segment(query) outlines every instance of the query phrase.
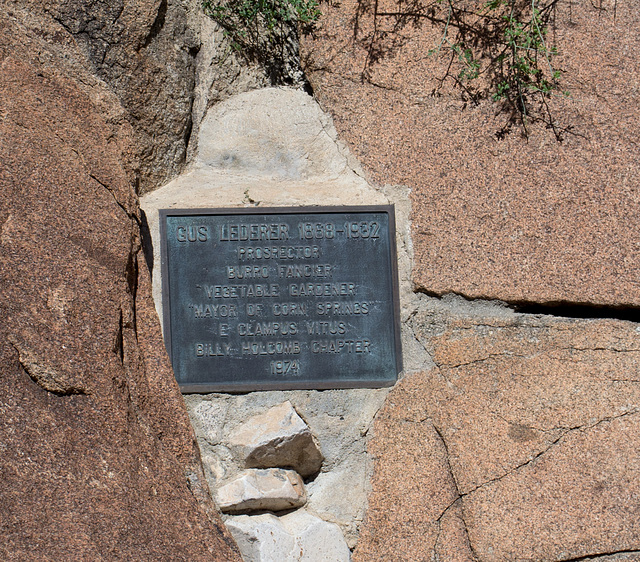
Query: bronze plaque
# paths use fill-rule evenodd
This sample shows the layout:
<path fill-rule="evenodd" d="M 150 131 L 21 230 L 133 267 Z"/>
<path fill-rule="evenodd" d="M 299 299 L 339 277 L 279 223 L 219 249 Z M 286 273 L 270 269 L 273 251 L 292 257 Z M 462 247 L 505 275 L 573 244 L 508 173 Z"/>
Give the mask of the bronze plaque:
<path fill-rule="evenodd" d="M 391 205 L 362 207 L 335 207 L 160 210 L 165 339 L 178 383 L 183 392 L 231 392 L 276 389 L 314 389 L 392 386 L 401 370 L 399 315 L 394 209 Z"/>

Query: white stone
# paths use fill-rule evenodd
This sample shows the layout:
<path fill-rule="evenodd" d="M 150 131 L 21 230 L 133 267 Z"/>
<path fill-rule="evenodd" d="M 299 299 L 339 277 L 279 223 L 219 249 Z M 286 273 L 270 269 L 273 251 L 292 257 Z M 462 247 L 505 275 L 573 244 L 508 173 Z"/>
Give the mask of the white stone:
<path fill-rule="evenodd" d="M 323 457 L 308 426 L 297 413 L 289 401 L 285 402 L 249 419 L 235 428 L 228 437 L 228 444 L 244 461 L 246 467 L 264 468 L 275 467 L 292 468 L 304 477 L 316 474 L 322 466 Z"/>
<path fill-rule="evenodd" d="M 297 560 L 301 562 L 348 562 L 350 558 L 350 551 L 339 527 L 335 524 L 327 522 L 301 509 L 280 518 L 283 526 L 295 539 Z"/>
<path fill-rule="evenodd" d="M 238 544 L 244 562 L 350 562 L 350 552 L 338 526 L 324 521 L 302 509 L 279 518 L 271 514 L 255 516 L 242 515 L 228 518 L 225 523 Z"/>
<path fill-rule="evenodd" d="M 159 209 L 184 208 L 239 207 L 245 206 L 356 205 L 388 204 L 390 199 L 367 184 L 361 166 L 338 138 L 330 116 L 322 111 L 314 99 L 302 91 L 283 88 L 264 88 L 234 96 L 210 108 L 199 127 L 198 152 L 187 171 L 168 184 L 143 196 L 140 202 L 148 221 L 154 252 L 153 294 L 158 314 L 162 318 L 160 257 Z"/>
<path fill-rule="evenodd" d="M 270 469 L 255 469 L 247 470 L 217 490 L 217 502 L 222 512 L 229 513 L 236 513 L 261 510 L 278 511 L 302 507 L 306 502 L 306 492 L 302 478 L 296 471 L 274 468 Z"/>
<path fill-rule="evenodd" d="M 294 558 L 295 539 L 284 527 L 279 518 L 271 514 L 265 514 L 257 516 L 251 516 L 243 515 L 229 518 L 224 522 L 237 543 L 244 562 L 297 562 L 298 558 Z"/>

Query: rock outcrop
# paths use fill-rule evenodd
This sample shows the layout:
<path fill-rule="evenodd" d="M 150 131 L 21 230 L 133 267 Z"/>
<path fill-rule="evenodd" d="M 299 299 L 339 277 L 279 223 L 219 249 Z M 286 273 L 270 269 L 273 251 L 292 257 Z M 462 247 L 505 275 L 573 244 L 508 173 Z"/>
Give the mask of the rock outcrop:
<path fill-rule="evenodd" d="M 348 560 L 353 547 L 355 560 L 639 560 L 638 463 L 640 337 L 637 324 L 616 319 L 575 319 L 515 313 L 506 306 L 441 296 L 450 293 L 522 303 L 638 307 L 638 216 L 637 87 L 639 48 L 634 34 L 640 11 L 634 4 L 557 2 L 556 36 L 568 97 L 550 100 L 556 131 L 531 122 L 525 142 L 488 97 L 468 100 L 449 82 L 440 83 L 443 60 L 426 52 L 443 37 L 424 17 L 402 18 L 406 4 L 354 2 L 324 4 L 321 25 L 303 43 L 304 65 L 317 97 L 334 116 L 338 132 L 382 188 L 375 191 L 319 106 L 303 92 L 271 88 L 232 96 L 269 80 L 221 50 L 222 32 L 197 12 L 198 0 L 0 0 L 0 472 L 0 558 L 10 560 L 239 560 L 240 552 L 214 510 L 200 462 L 200 454 L 167 358 L 151 296 L 151 280 L 140 244 L 142 218 L 136 197 L 172 176 L 193 156 L 191 169 L 161 190 L 146 195 L 149 229 L 157 242 L 157 208 L 186 207 L 396 203 L 399 215 L 409 215 L 405 194 L 412 189 L 415 287 L 421 295 L 411 293 L 411 242 L 404 217 L 399 233 L 405 378 L 392 390 L 306 391 L 187 397 L 209 478 L 231 516 L 227 520 L 247 560 Z M 384 401 L 371 441 L 369 427 Z M 254 513 L 300 507 L 288 514 Z"/>
<path fill-rule="evenodd" d="M 140 191 L 151 189 L 176 174 L 184 163 L 191 127 L 191 112 L 195 79 L 196 57 L 200 44 L 196 31 L 188 24 L 198 7 L 187 0 L 139 0 L 132 2 L 121 0 L 56 0 L 52 2 L 8 0 L 7 9 L 26 10 L 32 26 L 36 29 L 54 24 L 58 27 L 53 36 L 45 37 L 54 44 L 64 37 L 64 41 L 73 45 L 96 77 L 104 81 L 116 95 L 125 111 L 125 117 L 132 127 Z"/>
<path fill-rule="evenodd" d="M 150 279 L 140 247 L 140 213 L 134 189 L 134 135 L 116 95 L 94 76 L 91 61 L 73 36 L 57 21 L 63 12 L 75 16 L 74 3 L 39 7 L 37 3 L 1 3 L 0 18 L 0 257 L 0 449 L 0 558 L 9 560 L 239 560 L 238 551 L 215 512 L 202 472 L 198 449 L 164 349 L 151 298 Z M 87 5 L 87 15 L 100 7 Z"/>
<path fill-rule="evenodd" d="M 635 500 L 640 469 L 637 459 L 640 393 L 640 334 L 636 324 L 617 320 L 585 320 L 523 315 L 496 306 L 474 305 L 461 301 L 427 301 L 412 320 L 417 335 L 437 364 L 431 371 L 408 375 L 390 394 L 376 422 L 370 449 L 376 460 L 368 514 L 353 560 L 411 560 L 422 559 L 495 561 L 512 560 L 575 560 L 606 553 L 627 553 L 633 561 L 638 558 L 640 518 Z"/>
<path fill-rule="evenodd" d="M 69 65 L 89 69 L 94 77 L 106 83 L 119 102 L 124 119 L 131 125 L 133 138 L 132 154 L 138 193 L 145 193 L 168 181 L 179 173 L 187 162 L 187 155 L 197 144 L 197 130 L 199 122 L 209 105 L 238 92 L 266 85 L 268 81 L 262 70 L 239 60 L 221 29 L 203 13 L 199 0 L 138 0 L 131 2 L 124 0 L 57 0 L 45 2 L 41 0 L 2 0 L 3 9 L 22 17 Z"/>
<path fill-rule="evenodd" d="M 378 186 L 402 185 L 411 189 L 414 282 L 416 309 L 403 317 L 415 340 L 404 339 L 404 354 L 426 352 L 433 364 L 406 374 L 390 394 L 376 421 L 368 450 L 375 458 L 369 505 L 353 560 L 639 560 L 639 518 L 634 503 L 639 466 L 637 460 L 639 325 L 614 318 L 636 319 L 640 298 L 638 275 L 639 156 L 634 136 L 640 125 L 637 111 L 640 50 L 637 39 L 627 32 L 640 22 L 640 10 L 636 4 L 557 2 L 552 34 L 560 52 L 554 60 L 569 95 L 550 98 L 546 123 L 528 121 L 526 140 L 489 95 L 472 98 L 452 80 L 441 81 L 456 56 L 437 56 L 438 44 L 448 49 L 442 33 L 447 18 L 434 25 L 431 18 L 439 3 L 365 2 L 347 1 L 327 6 L 315 32 L 303 39 L 303 60 L 316 97 L 333 118 L 337 130 Z M 538 305 L 571 304 L 561 312 L 578 318 L 517 314 L 506 306 L 449 297 L 450 292 L 472 299 L 498 299 L 539 313 Z M 612 307 L 595 313 L 612 319 L 584 319 L 597 306 Z"/>
<path fill-rule="evenodd" d="M 364 2 L 349 0 L 323 7 L 324 16 L 314 34 L 303 39 L 302 46 L 307 75 L 322 106 L 333 115 L 337 130 L 378 184 L 404 184 L 412 189 L 415 261 L 414 280 L 419 289 L 434 296 L 453 292 L 471 298 L 499 299 L 507 302 L 572 303 L 640 307 L 637 266 L 640 256 L 638 229 L 640 157 L 635 138 L 639 128 L 637 77 L 640 72 L 640 47 L 634 35 L 627 32 L 640 24 L 640 10 L 636 3 L 565 1 L 555 3 L 555 23 L 550 34 L 559 49 L 553 64 L 563 72 L 561 80 L 570 97 L 552 96 L 548 106 L 555 128 L 565 129 L 560 143 L 545 123 L 529 123 L 529 139 L 523 139 L 519 125 L 503 131 L 507 119 L 490 95 L 474 103 L 453 78 L 442 81 L 455 54 L 443 47 L 440 57 L 433 53 L 442 43 L 446 8 L 440 25 L 430 24 L 428 2 Z"/>

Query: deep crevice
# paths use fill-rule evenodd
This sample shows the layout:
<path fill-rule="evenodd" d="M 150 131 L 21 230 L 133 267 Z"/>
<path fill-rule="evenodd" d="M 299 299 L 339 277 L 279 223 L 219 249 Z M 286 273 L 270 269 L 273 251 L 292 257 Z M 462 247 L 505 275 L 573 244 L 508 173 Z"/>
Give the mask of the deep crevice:
<path fill-rule="evenodd" d="M 517 313 L 535 315 L 547 315 L 565 318 L 588 319 L 616 319 L 640 323 L 640 306 L 626 305 L 603 305 L 599 304 L 561 301 L 542 303 L 530 301 L 506 301 L 484 297 L 470 297 L 462 293 L 452 291 L 447 293 L 437 293 L 417 286 L 413 292 L 443 301 L 448 297 L 453 296 L 461 298 L 471 304 L 476 303 L 495 304 L 512 310 Z"/>
<path fill-rule="evenodd" d="M 89 177 L 90 177 L 100 185 L 106 189 L 112 196 L 117 205 L 123 210 L 128 217 L 132 219 L 139 224 L 140 220 L 136 214 L 131 212 L 127 209 L 123 203 L 118 200 L 115 193 L 112 188 L 107 185 L 101 181 L 93 174 L 89 173 Z"/>
<path fill-rule="evenodd" d="M 578 557 L 560 560 L 556 562 L 579 562 L 583 561 L 585 562 L 591 560 L 595 562 L 599 559 L 604 560 L 610 557 L 620 555 L 631 554 L 635 554 L 640 553 L 640 550 L 618 550 L 620 551 L 615 551 L 600 553 L 590 554 Z"/>
<path fill-rule="evenodd" d="M 136 339 L 138 339 L 137 318 L 137 297 L 139 273 L 138 253 L 139 249 L 134 254 L 132 251 L 132 265 L 130 285 L 132 313 L 132 326 Z"/>
<path fill-rule="evenodd" d="M 140 208 L 140 213 L 141 217 L 140 222 L 140 227 L 141 243 L 143 254 L 149 273 L 151 279 L 153 279 L 154 255 L 153 241 L 152 239 L 147 217 L 145 211 Z"/>
<path fill-rule="evenodd" d="M 124 364 L 124 336 L 123 313 L 121 309 L 119 315 L 118 327 L 113 348 L 113 351 L 117 356 L 121 364 Z"/>
<path fill-rule="evenodd" d="M 304 79 L 303 87 L 303 91 L 309 95 L 309 96 L 313 97 L 315 96 L 313 87 L 309 81 L 305 73 L 304 72 L 304 76 L 303 81 Z"/>
<path fill-rule="evenodd" d="M 601 319 L 605 318 L 623 320 L 640 323 L 640 308 L 619 306 L 621 307 L 587 304 L 557 303 L 544 304 L 527 303 L 513 305 L 514 310 L 519 313 L 539 315 L 551 315 L 560 317 L 586 319 L 592 318 Z"/>

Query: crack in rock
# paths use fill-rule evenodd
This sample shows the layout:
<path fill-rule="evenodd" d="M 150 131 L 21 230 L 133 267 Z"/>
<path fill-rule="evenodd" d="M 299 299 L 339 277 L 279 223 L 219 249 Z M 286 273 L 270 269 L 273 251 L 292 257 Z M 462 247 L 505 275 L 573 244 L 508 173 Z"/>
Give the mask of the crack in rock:
<path fill-rule="evenodd" d="M 445 453 L 445 457 L 448 471 L 451 477 L 455 490 L 456 497 L 443 511 L 436 520 L 438 527 L 438 532 L 434 546 L 434 550 L 437 556 L 436 548 L 440 538 L 442 519 L 447 512 L 458 502 L 460 502 L 464 494 L 461 494 L 459 486 L 450 462 L 450 456 L 448 446 L 441 431 L 436 425 L 431 422 L 432 427 L 440 440 L 443 446 Z M 460 508 L 460 520 L 462 523 L 464 530 L 467 544 L 474 560 L 479 560 L 472 545 L 466 521 L 464 515 L 464 507 L 461 503 Z"/>
<path fill-rule="evenodd" d="M 560 436 L 555 439 L 545 448 L 537 453 L 530 459 L 517 465 L 503 474 L 484 482 L 465 492 L 460 493 L 461 498 L 465 497 L 482 488 L 488 485 L 501 480 L 514 473 L 520 469 L 533 463 L 563 440 L 568 435 L 576 431 L 587 431 L 603 423 L 610 422 L 617 419 L 631 415 L 637 414 L 640 410 L 634 409 L 614 416 L 610 416 L 600 419 L 593 423 L 566 428 L 559 427 L 553 429 L 564 432 Z M 444 437 L 438 432 L 441 437 L 444 443 Z"/>
<path fill-rule="evenodd" d="M 18 354 L 20 364 L 29 377 L 39 386 L 48 392 L 58 396 L 81 395 L 87 395 L 88 393 L 86 389 L 70 382 L 65 375 L 52 367 L 46 364 L 29 349 L 25 348 L 19 343 L 17 337 L 9 336 L 8 340 L 14 348 Z"/>
<path fill-rule="evenodd" d="M 560 559 L 553 562 L 585 562 L 589 561 L 598 562 L 607 562 L 622 561 L 627 558 L 620 558 L 621 555 L 624 556 L 628 554 L 633 554 L 640 553 L 640 550 L 633 550 L 623 550 L 600 553 L 590 554 L 567 559 Z"/>

